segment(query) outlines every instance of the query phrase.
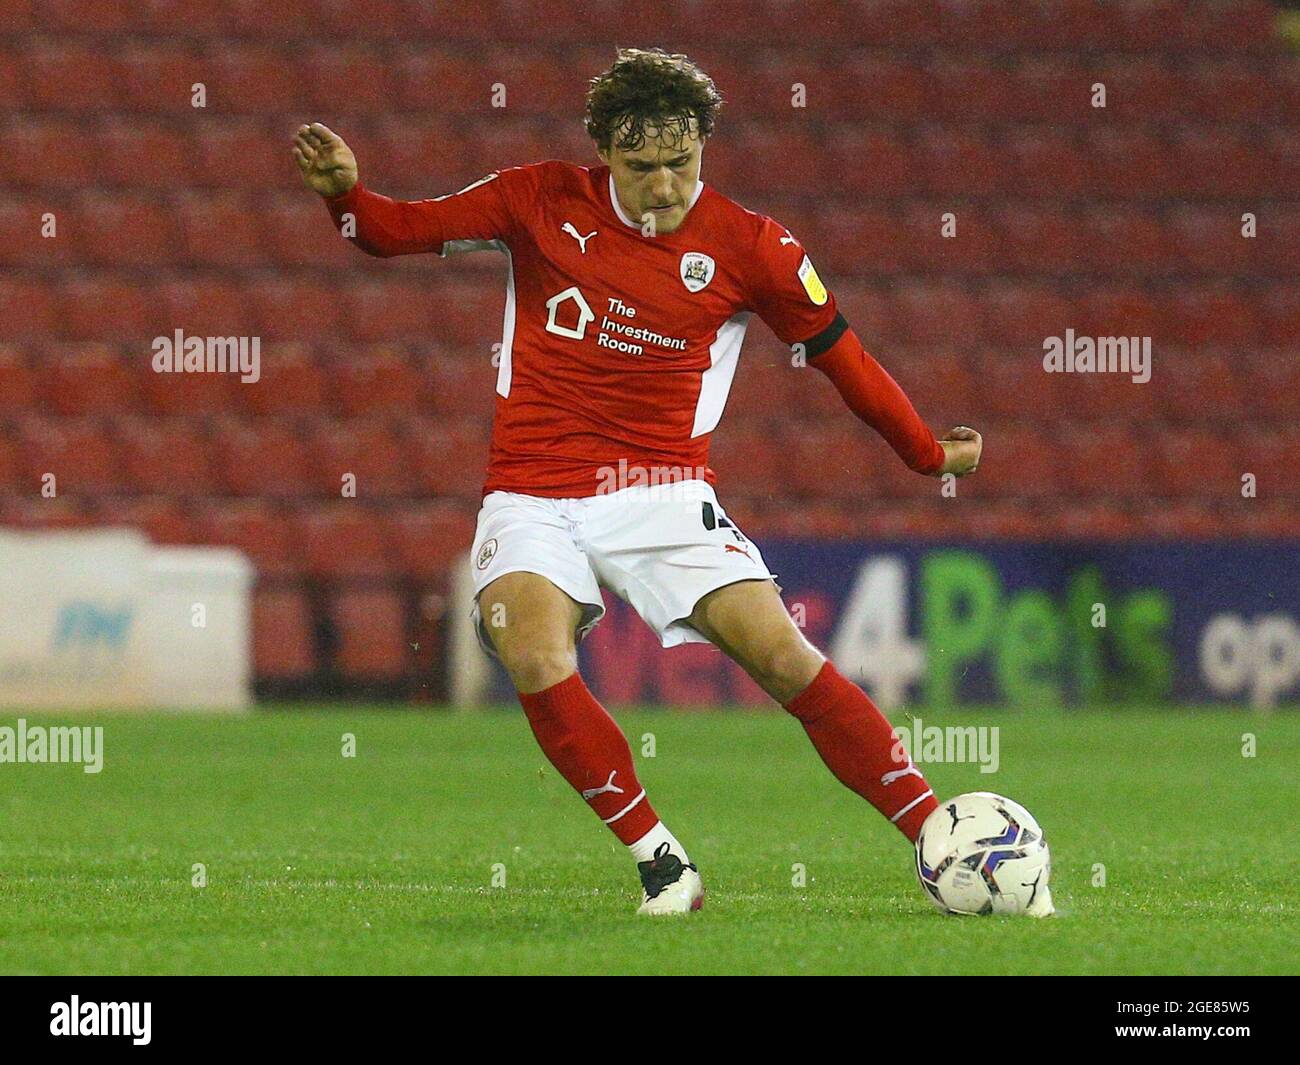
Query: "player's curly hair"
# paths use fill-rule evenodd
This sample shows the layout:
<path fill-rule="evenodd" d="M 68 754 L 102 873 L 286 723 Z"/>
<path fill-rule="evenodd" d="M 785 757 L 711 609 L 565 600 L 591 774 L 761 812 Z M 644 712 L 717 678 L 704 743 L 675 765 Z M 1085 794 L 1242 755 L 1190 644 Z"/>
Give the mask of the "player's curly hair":
<path fill-rule="evenodd" d="M 617 146 L 624 151 L 636 151 L 645 144 L 647 124 L 671 137 L 679 148 L 688 136 L 691 118 L 696 121 L 700 140 L 710 135 L 724 99 L 711 78 L 685 55 L 668 53 L 660 49 L 619 48 L 611 67 L 591 80 L 586 99 L 586 129 L 599 148 L 609 150 L 617 133 Z"/>

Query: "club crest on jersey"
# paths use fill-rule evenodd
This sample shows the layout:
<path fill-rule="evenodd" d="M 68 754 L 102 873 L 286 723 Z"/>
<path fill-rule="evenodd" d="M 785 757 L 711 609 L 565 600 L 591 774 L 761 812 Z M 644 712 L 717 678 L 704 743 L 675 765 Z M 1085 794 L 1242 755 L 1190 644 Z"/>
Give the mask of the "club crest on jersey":
<path fill-rule="evenodd" d="M 699 292 L 711 282 L 715 271 L 715 261 L 711 256 L 698 252 L 688 252 L 683 254 L 680 264 L 680 276 L 686 288 L 693 293 Z"/>

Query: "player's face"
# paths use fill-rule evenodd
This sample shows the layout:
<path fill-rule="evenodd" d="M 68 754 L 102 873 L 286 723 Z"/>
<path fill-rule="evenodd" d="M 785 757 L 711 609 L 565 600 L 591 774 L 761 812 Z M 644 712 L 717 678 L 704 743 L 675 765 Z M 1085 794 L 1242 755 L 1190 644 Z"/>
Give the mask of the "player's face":
<path fill-rule="evenodd" d="M 685 218 L 699 178 L 703 143 L 698 136 L 694 123 L 686 138 L 681 138 L 678 130 L 661 130 L 647 126 L 644 144 L 636 151 L 625 151 L 612 142 L 610 149 L 598 151 L 601 159 L 608 164 L 621 205 L 630 218 L 642 224 L 653 218 L 654 232 L 666 234 L 676 230 Z"/>

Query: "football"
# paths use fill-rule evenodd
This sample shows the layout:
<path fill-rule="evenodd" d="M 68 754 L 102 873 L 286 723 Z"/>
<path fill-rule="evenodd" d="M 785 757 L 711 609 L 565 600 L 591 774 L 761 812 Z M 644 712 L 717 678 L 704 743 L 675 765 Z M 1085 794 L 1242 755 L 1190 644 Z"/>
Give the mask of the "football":
<path fill-rule="evenodd" d="M 1041 827 L 1024 807 L 1005 797 L 987 792 L 962 794 L 944 803 L 926 818 L 916 842 L 916 870 L 925 893 L 941 911 L 955 915 L 1020 914 L 1044 916 L 1054 913 L 1048 884 L 1050 876 L 1050 852 Z"/>

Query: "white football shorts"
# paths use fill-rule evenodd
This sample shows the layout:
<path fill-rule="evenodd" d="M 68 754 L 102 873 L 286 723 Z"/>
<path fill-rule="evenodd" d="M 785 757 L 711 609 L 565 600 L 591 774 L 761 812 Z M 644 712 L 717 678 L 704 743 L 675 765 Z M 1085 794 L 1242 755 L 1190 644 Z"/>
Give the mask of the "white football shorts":
<path fill-rule="evenodd" d="M 505 574 L 522 571 L 544 576 L 583 607 L 577 638 L 581 640 L 599 622 L 605 611 L 600 592 L 603 586 L 631 605 L 666 647 L 707 640 L 686 622 L 699 600 L 714 590 L 742 580 L 774 580 L 759 551 L 728 518 L 707 481 L 695 479 L 662 485 L 631 486 L 612 493 L 580 498 L 548 498 L 501 491 L 490 492 L 483 500 L 470 562 L 475 582 L 474 620 L 481 645 L 495 656 L 477 600 L 484 587 Z"/>

